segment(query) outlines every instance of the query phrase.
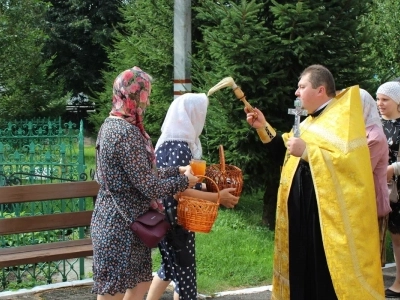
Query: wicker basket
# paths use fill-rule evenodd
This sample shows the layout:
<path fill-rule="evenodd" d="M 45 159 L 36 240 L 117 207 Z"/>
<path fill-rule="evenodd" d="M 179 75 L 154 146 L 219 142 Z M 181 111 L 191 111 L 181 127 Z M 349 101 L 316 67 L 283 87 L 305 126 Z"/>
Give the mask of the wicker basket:
<path fill-rule="evenodd" d="M 241 169 L 235 166 L 231 165 L 226 165 L 225 163 L 224 150 L 222 145 L 220 145 L 219 150 L 220 164 L 216 164 L 208 166 L 206 170 L 205 176 L 212 179 L 218 186 L 219 190 L 227 188 L 237 188 L 232 194 L 240 198 L 243 186 L 243 177 Z M 207 188 L 208 192 L 216 192 L 215 187 L 206 177 L 205 181 Z"/>
<path fill-rule="evenodd" d="M 177 212 L 178 218 L 178 223 L 186 229 L 194 232 L 209 233 L 217 217 L 220 200 L 220 196 L 218 186 L 214 183 L 218 194 L 217 197 L 217 203 L 202 199 L 179 195 Z M 213 180 L 204 176 L 199 175 L 196 177 L 202 177 L 208 180 L 212 181 Z"/>

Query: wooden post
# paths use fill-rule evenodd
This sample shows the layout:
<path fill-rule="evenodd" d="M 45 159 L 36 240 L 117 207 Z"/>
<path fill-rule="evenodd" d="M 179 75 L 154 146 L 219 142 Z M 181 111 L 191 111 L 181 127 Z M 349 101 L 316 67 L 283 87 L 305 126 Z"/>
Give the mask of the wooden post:
<path fill-rule="evenodd" d="M 174 5 L 174 98 L 187 92 L 191 92 L 192 88 L 191 83 L 190 65 L 191 43 L 191 0 L 175 0 Z"/>

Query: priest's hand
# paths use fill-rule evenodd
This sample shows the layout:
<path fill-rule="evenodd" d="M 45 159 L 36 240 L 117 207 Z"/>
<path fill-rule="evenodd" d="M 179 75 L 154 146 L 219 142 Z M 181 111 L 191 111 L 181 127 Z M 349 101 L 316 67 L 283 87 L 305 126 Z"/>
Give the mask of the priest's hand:
<path fill-rule="evenodd" d="M 301 138 L 291 137 L 291 139 L 290 137 L 286 143 L 286 146 L 290 154 L 297 157 L 301 157 L 306 147 L 306 143 Z"/>
<path fill-rule="evenodd" d="M 265 118 L 263 114 L 259 109 L 255 108 L 254 107 L 254 111 L 249 111 L 245 106 L 245 109 L 244 109 L 247 115 L 247 119 L 246 119 L 250 126 L 251 126 L 256 129 L 263 128 L 265 128 L 267 123 Z"/>

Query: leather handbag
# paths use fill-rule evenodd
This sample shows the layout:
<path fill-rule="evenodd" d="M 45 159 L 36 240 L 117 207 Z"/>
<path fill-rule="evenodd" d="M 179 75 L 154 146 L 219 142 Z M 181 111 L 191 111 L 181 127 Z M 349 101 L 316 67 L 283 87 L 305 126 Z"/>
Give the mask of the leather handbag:
<path fill-rule="evenodd" d="M 397 186 L 397 182 L 398 176 L 395 176 L 394 180 L 393 177 L 388 183 L 389 201 L 393 203 L 397 203 L 399 199 L 398 191 Z M 400 143 L 397 155 L 397 163 L 399 163 L 400 161 Z"/>
<path fill-rule="evenodd" d="M 171 227 L 170 223 L 166 220 L 165 215 L 156 210 L 150 208 L 147 212 L 137 218 L 133 222 L 127 218 L 126 214 L 120 209 L 110 191 L 104 176 L 102 176 L 106 189 L 106 193 L 110 195 L 114 203 L 114 205 L 118 211 L 122 216 L 133 233 L 138 236 L 141 241 L 149 248 L 153 248 L 157 247 L 158 243 L 164 238 Z M 100 144 L 96 148 L 96 162 L 97 164 L 100 151 Z M 103 169 L 101 165 L 101 161 L 99 161 L 99 167 L 104 175 Z M 100 130 L 100 136 L 99 141 L 101 138 L 102 127 Z"/>
<path fill-rule="evenodd" d="M 147 247 L 151 248 L 155 248 L 158 244 L 166 235 L 168 231 L 171 227 L 169 223 L 165 219 L 165 215 L 155 210 L 149 210 L 144 214 L 139 217 L 133 222 L 130 224 L 130 228 L 141 240 Z"/>

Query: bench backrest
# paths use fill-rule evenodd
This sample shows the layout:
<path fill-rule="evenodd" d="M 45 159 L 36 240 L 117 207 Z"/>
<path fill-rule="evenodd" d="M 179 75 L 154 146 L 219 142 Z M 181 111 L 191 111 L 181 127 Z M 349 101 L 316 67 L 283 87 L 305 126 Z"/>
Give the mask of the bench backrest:
<path fill-rule="evenodd" d="M 96 197 L 99 189 L 99 184 L 95 181 L 86 181 L 82 182 L 55 183 L 17 186 L 8 186 L 0 187 L 0 204 L 4 204 L 21 203 L 54 200 L 90 197 Z M 33 232 L 55 229 L 61 229 L 86 226 L 90 225 L 92 210 L 89 211 L 67 212 L 52 214 L 0 219 L 0 235 Z"/>

